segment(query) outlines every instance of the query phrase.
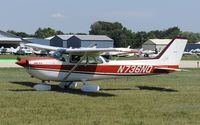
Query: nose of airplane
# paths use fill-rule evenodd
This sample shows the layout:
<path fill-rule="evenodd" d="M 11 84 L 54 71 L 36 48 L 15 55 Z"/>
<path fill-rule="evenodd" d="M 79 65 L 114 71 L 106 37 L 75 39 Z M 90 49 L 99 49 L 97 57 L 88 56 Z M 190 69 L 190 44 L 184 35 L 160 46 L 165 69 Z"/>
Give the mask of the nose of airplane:
<path fill-rule="evenodd" d="M 17 62 L 15 63 L 17 64 L 24 67 L 28 64 L 28 60 L 20 60 Z"/>

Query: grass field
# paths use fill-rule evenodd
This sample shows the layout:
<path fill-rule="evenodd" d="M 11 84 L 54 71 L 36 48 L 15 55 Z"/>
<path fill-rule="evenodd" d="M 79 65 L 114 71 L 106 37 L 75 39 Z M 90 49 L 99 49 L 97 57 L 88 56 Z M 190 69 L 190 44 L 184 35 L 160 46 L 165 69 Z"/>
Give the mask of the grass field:
<path fill-rule="evenodd" d="M 200 57 L 196 55 L 184 55 L 182 58 L 182 60 L 200 60 Z"/>
<path fill-rule="evenodd" d="M 0 125 L 52 125 L 66 125 L 70 124 L 75 125 L 200 125 L 200 69 L 192 69 L 187 72 L 181 72 L 159 76 L 137 77 L 132 77 L 99 81 L 93 81 L 101 86 L 101 91 L 98 93 L 83 93 L 78 90 L 63 90 L 54 85 L 52 91 L 40 92 L 32 90 L 32 86 L 40 81 L 29 77 L 23 68 L 0 68 Z"/>
<path fill-rule="evenodd" d="M 0 55 L 0 60 L 3 59 L 16 59 L 18 55 L 7 54 L 5 55 Z M 35 55 L 19 55 L 20 58 L 24 59 L 32 57 L 38 57 Z"/>

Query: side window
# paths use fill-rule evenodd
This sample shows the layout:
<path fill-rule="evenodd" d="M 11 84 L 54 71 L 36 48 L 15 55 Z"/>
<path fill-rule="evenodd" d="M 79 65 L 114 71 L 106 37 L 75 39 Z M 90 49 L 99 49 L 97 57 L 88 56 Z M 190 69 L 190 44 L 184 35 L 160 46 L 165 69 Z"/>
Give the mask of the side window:
<path fill-rule="evenodd" d="M 84 64 L 102 64 L 103 62 L 103 61 L 100 57 L 96 56 L 92 56 L 82 57 L 82 55 L 71 55 L 70 59 L 70 63 L 77 63 L 81 60 L 83 60 L 79 63 Z M 66 57 L 69 58 L 69 56 Z"/>
<path fill-rule="evenodd" d="M 69 58 L 69 54 L 65 53 L 63 54 L 62 55 L 60 59 L 62 61 L 67 62 Z"/>
<path fill-rule="evenodd" d="M 82 59 L 81 64 L 87 64 L 87 58 Z M 83 58 L 83 57 L 82 57 Z"/>
<path fill-rule="evenodd" d="M 88 59 L 88 64 L 102 64 L 103 62 L 101 58 L 99 57 L 93 56 L 89 56 Z"/>
<path fill-rule="evenodd" d="M 97 64 L 97 63 L 94 57 L 89 56 L 88 59 L 88 64 Z"/>
<path fill-rule="evenodd" d="M 103 60 L 99 57 L 97 57 L 95 58 L 97 63 L 100 64 L 104 63 L 103 62 Z"/>
<path fill-rule="evenodd" d="M 72 55 L 70 61 L 72 63 L 76 63 L 80 61 L 81 57 L 80 55 Z"/>

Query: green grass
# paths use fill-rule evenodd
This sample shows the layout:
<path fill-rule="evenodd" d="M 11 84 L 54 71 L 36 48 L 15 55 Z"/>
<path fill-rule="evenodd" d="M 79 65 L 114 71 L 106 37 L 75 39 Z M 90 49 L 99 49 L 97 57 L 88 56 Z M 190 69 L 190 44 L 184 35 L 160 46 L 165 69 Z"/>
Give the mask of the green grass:
<path fill-rule="evenodd" d="M 23 68 L 0 68 L 0 124 L 5 125 L 51 125 L 59 124 L 60 125 L 66 124 L 79 125 L 195 125 L 200 124 L 200 69 L 192 69 L 187 72 L 181 72 L 158 76 L 138 77 L 132 77 L 90 82 L 92 83 L 96 83 L 100 85 L 102 90 L 98 93 L 83 93 L 78 90 L 64 90 L 60 89 L 53 84 L 53 90 L 44 92 L 33 91 L 32 87 L 35 83 L 39 83 L 40 81 L 30 77 Z"/>
<path fill-rule="evenodd" d="M 200 56 L 194 55 L 184 55 L 182 58 L 182 60 L 200 60 Z"/>
<path fill-rule="evenodd" d="M 5 62 L 3 63 L 8 62 L 16 62 L 18 60 L 14 59 L 0 59 L 0 62 Z"/>
<path fill-rule="evenodd" d="M 16 59 L 18 55 L 7 54 L 5 55 L 0 55 L 0 60 L 9 59 Z M 20 58 L 24 59 L 32 57 L 39 57 L 41 56 L 31 55 L 19 55 Z"/>
<path fill-rule="evenodd" d="M 15 55 L 8 54 L 4 55 L 0 55 L 0 59 L 16 59 L 18 57 Z"/>

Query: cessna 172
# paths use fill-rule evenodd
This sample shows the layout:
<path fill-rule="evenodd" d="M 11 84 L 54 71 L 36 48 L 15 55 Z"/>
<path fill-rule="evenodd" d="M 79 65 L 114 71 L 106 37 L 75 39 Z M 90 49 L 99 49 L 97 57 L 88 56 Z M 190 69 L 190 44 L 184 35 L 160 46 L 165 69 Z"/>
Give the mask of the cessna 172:
<path fill-rule="evenodd" d="M 69 87 L 76 87 L 77 81 L 81 81 L 83 84 L 80 89 L 85 92 L 94 92 L 99 91 L 100 87 L 95 84 L 88 84 L 88 81 L 95 80 L 111 78 L 127 76 L 135 76 L 156 74 L 167 73 L 178 71 L 179 64 L 185 47 L 187 42 L 187 39 L 181 37 L 177 37 L 171 41 L 157 56 L 153 58 L 149 58 L 129 60 L 108 60 L 102 57 L 101 54 L 107 52 L 120 51 L 114 48 L 92 48 L 70 49 L 63 49 L 55 48 L 58 49 L 54 54 L 53 57 L 43 58 L 31 58 L 24 60 L 19 60 L 16 64 L 24 67 L 31 76 L 43 81 L 42 83 L 46 81 L 55 81 L 60 82 L 59 86 L 62 87 L 68 86 Z M 47 84 L 37 84 L 33 87 L 37 90 L 43 86 L 47 86 Z"/>

